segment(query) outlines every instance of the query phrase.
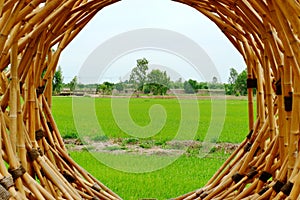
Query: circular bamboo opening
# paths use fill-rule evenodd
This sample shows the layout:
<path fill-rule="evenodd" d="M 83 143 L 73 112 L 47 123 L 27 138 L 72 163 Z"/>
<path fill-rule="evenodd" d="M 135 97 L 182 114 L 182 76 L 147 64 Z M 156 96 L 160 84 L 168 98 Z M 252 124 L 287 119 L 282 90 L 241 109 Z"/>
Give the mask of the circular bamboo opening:
<path fill-rule="evenodd" d="M 121 198 L 85 171 L 69 157 L 51 112 L 52 80 L 61 53 L 91 19 L 104 7 L 117 2 L 117 0 L 93 0 L 89 1 L 77 0 L 61 0 L 45 1 L 41 0 L 25 1 L 8 0 L 0 2 L 0 64 L 1 74 L 0 78 L 1 106 L 0 116 L 1 126 L 1 148 L 3 153 L 0 157 L 0 183 L 3 187 L 3 198 L 10 198 L 7 192 L 16 199 L 54 199 L 58 198 L 73 199 L 119 199 Z M 300 193 L 299 122 L 300 84 L 298 83 L 300 72 L 299 64 L 300 58 L 299 50 L 300 4 L 298 0 L 287 0 L 267 1 L 245 0 L 238 1 L 226 0 L 213 1 L 177 0 L 175 1 L 186 4 L 198 10 L 216 24 L 244 58 L 247 65 L 248 85 L 249 134 L 236 150 L 203 188 L 177 198 L 178 199 L 241 199 L 247 197 L 251 199 L 279 199 L 287 197 L 297 199 Z M 254 116 L 253 102 L 256 97 L 258 116 Z M 6 178 L 12 176 L 15 184 L 6 184 Z M 252 95 L 255 88 L 258 95 Z M 9 171 L 6 167 L 5 163 L 9 164 Z M 32 177 L 38 177 L 38 182 Z M 58 48 L 53 51 L 54 45 Z"/>

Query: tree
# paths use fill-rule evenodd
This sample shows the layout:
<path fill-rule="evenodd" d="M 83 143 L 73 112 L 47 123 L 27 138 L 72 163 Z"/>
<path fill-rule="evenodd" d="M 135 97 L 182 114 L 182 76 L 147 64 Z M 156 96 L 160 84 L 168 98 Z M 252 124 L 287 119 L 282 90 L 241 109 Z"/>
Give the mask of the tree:
<path fill-rule="evenodd" d="M 161 71 L 158 69 L 153 69 L 147 76 L 147 83 L 144 87 L 143 89 L 144 93 L 149 93 L 151 92 L 155 95 L 161 94 L 159 95 L 165 95 L 169 88 L 170 84 L 170 78 L 167 74 L 166 71 Z"/>
<path fill-rule="evenodd" d="M 227 95 L 232 95 L 236 94 L 235 88 L 235 84 L 238 76 L 239 75 L 237 71 L 233 68 L 230 68 L 230 75 L 228 80 L 228 84 L 225 84 L 225 90 Z"/>
<path fill-rule="evenodd" d="M 197 84 L 197 89 L 208 89 L 208 83 L 206 82 L 201 82 Z"/>
<path fill-rule="evenodd" d="M 53 93 L 55 94 L 59 94 L 61 91 L 63 87 L 63 79 L 62 70 L 60 66 L 59 66 L 54 75 L 53 80 Z"/>
<path fill-rule="evenodd" d="M 119 93 L 124 90 L 124 86 L 122 82 L 118 82 L 120 83 L 116 83 L 114 87 L 115 87 L 115 88 Z"/>
<path fill-rule="evenodd" d="M 136 91 L 142 91 L 147 77 L 148 63 L 148 61 L 144 58 L 142 59 L 138 59 L 137 62 L 137 66 L 132 69 L 130 76 L 129 82 L 133 84 Z"/>
<path fill-rule="evenodd" d="M 233 85 L 233 83 L 234 85 L 238 76 L 238 72 L 233 68 L 230 68 L 230 77 L 229 75 L 228 83 Z"/>
<path fill-rule="evenodd" d="M 160 71 L 159 69 L 155 69 L 151 71 L 147 76 L 147 83 L 154 83 L 166 86 L 167 87 L 169 87 L 170 82 L 170 78 L 167 74 L 166 71 Z"/>
<path fill-rule="evenodd" d="M 184 82 L 184 89 L 185 93 L 191 94 L 199 92 L 198 91 L 197 86 L 198 84 L 196 80 L 189 79 L 189 80 Z"/>
<path fill-rule="evenodd" d="M 235 95 L 247 95 L 247 72 L 248 71 L 244 70 L 237 76 L 237 78 L 235 82 L 234 89 L 235 91 Z"/>
<path fill-rule="evenodd" d="M 77 76 L 75 76 L 71 81 L 69 84 L 70 91 L 74 92 L 76 87 L 78 84 Z"/>
<path fill-rule="evenodd" d="M 102 93 L 102 95 L 111 95 L 112 93 L 113 88 L 114 84 L 109 82 L 103 82 L 103 83 L 97 86 L 97 91 Z"/>

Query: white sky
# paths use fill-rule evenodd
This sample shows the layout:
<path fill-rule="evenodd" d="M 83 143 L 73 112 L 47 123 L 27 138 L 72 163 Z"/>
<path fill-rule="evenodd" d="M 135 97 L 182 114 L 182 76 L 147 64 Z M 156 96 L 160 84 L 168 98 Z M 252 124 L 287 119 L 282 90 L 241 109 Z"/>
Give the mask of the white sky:
<path fill-rule="evenodd" d="M 123 0 L 101 10 L 94 18 L 81 32 L 62 53 L 59 64 L 62 68 L 65 83 L 69 82 L 74 76 L 78 76 L 80 70 L 90 54 L 98 47 L 106 41 L 119 34 L 137 29 L 150 28 L 161 29 L 165 29 L 177 32 L 196 42 L 208 55 L 214 64 L 219 74 L 220 82 L 227 82 L 229 75 L 229 68 L 233 67 L 240 73 L 246 66 L 242 57 L 229 41 L 217 27 L 216 25 L 196 10 L 188 6 L 168 0 Z M 192 78 L 201 81 L 201 76 L 197 75 L 191 66 L 182 59 L 172 54 L 160 51 L 150 50 L 139 50 L 121 56 L 116 60 L 112 61 L 111 65 L 108 67 L 99 82 L 107 81 L 116 82 L 120 79 L 125 80 L 130 71 L 136 64 L 136 60 L 144 57 L 149 61 L 151 66 L 166 66 L 172 69 L 176 75 L 171 78 L 176 79 L 181 76 L 184 79 Z"/>

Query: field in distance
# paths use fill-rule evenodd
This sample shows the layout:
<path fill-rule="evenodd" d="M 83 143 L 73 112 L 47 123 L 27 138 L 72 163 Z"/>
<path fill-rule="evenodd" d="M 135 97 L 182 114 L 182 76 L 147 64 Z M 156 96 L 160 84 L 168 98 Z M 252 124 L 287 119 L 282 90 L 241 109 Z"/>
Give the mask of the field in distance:
<path fill-rule="evenodd" d="M 106 153 L 94 151 L 90 146 L 86 146 L 79 151 L 70 151 L 70 155 L 74 158 L 74 160 L 124 199 L 132 200 L 144 198 L 170 199 L 202 187 L 212 176 L 230 154 L 223 150 L 212 150 L 209 154 L 204 157 L 199 157 L 198 145 L 190 148 L 176 160 L 171 164 L 161 169 L 146 173 L 130 173 L 118 170 L 113 167 L 106 164 L 101 159 L 108 157 L 110 161 L 121 164 L 132 157 L 139 159 L 140 161 L 154 159 L 161 159 L 169 154 L 156 154 L 151 156 L 151 158 L 144 154 L 131 154 L 130 144 L 134 144 L 139 147 L 147 150 L 149 144 L 169 150 L 168 144 L 176 135 L 180 126 L 182 116 L 185 118 L 187 125 L 183 131 L 182 143 L 190 136 L 188 132 L 195 132 L 194 137 L 195 142 L 203 141 L 211 123 L 211 120 L 218 120 L 218 115 L 212 118 L 212 107 L 221 102 L 216 102 L 212 103 L 209 99 L 202 99 L 198 100 L 188 99 L 179 100 L 175 99 L 170 99 L 120 98 L 125 102 L 115 101 L 110 98 L 63 97 L 53 97 L 53 104 L 52 108 L 55 119 L 63 137 L 66 138 L 88 138 L 92 141 L 118 141 L 122 145 L 116 146 L 110 146 L 105 149 L 111 153 Z M 219 137 L 211 138 L 213 142 L 219 142 L 240 143 L 246 136 L 248 132 L 247 101 L 243 100 L 225 100 L 226 109 L 225 116 L 225 122 Z M 159 113 L 166 116 L 163 126 L 158 132 L 150 137 L 143 138 L 139 133 L 129 135 L 130 129 L 124 125 L 120 125 L 117 120 L 119 116 L 115 116 L 119 112 L 112 109 L 117 104 L 123 104 L 129 107 L 125 117 L 130 113 L 130 119 L 129 123 L 133 122 L 141 127 L 145 127 L 151 123 L 151 119 L 149 115 L 150 108 L 154 105 L 161 105 L 157 109 L 163 109 L 163 113 L 159 110 L 152 116 L 160 118 Z M 116 155 L 122 148 L 126 149 L 124 154 Z M 194 108 L 199 111 L 199 117 L 195 116 Z M 181 148 L 179 145 L 172 148 Z M 186 111 L 186 115 L 181 114 Z M 195 130 L 195 123 L 197 127 Z"/>
<path fill-rule="evenodd" d="M 128 102 L 127 108 L 125 109 L 125 115 L 129 114 L 130 118 L 124 115 L 124 119 L 135 125 L 142 127 L 149 125 L 151 120 L 149 116 L 149 109 L 154 105 L 160 105 L 159 111 L 164 110 L 165 122 L 157 132 L 146 138 L 138 133 L 130 132 L 130 128 L 122 126 L 116 121 L 116 117 L 122 119 L 120 116 L 123 112 L 118 112 L 114 106 L 119 103 L 109 98 L 53 97 L 53 107 L 52 105 L 53 114 L 62 136 L 67 138 L 76 137 L 96 137 L 104 136 L 110 138 L 142 138 L 165 142 L 173 139 L 178 133 L 180 127 L 184 126 L 180 123 L 184 123 L 185 130 L 180 130 L 180 133 L 186 133 L 186 138 L 184 134 L 180 139 L 192 139 L 199 141 L 203 141 L 211 124 L 216 120 L 219 120 L 217 114 L 212 115 L 212 108 L 216 103 L 208 99 L 193 100 L 189 99 L 180 100 L 174 99 L 155 99 L 133 98 L 126 100 L 119 100 L 124 106 Z M 246 136 L 248 132 L 248 120 L 247 101 L 243 100 L 227 100 L 220 103 L 227 107 L 225 111 L 220 113 L 220 118 L 225 120 L 223 127 L 217 127 L 217 130 L 221 130 L 220 136 L 216 138 L 212 138 L 213 142 L 221 142 L 240 143 Z M 161 116 L 153 114 L 154 118 Z M 193 114 L 188 114 L 190 110 Z M 198 109 L 197 112 L 192 110 Z M 181 121 L 183 116 L 184 121 Z"/>

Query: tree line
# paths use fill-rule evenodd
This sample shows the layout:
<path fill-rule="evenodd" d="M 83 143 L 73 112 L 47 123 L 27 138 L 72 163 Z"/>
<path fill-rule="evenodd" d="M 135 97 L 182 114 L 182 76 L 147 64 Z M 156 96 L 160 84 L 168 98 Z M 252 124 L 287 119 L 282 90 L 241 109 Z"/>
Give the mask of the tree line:
<path fill-rule="evenodd" d="M 199 82 L 195 80 L 191 79 L 184 81 L 180 78 L 175 81 L 171 80 L 169 76 L 166 71 L 162 71 L 158 69 L 154 69 L 149 72 L 149 63 L 147 59 L 143 58 L 142 59 L 138 59 L 136 65 L 132 70 L 128 80 L 122 81 L 121 80 L 117 83 L 113 83 L 106 81 L 100 84 L 84 84 L 78 83 L 78 80 L 76 76 L 67 84 L 63 83 L 63 76 L 61 67 L 58 68 L 54 75 L 53 80 L 53 94 L 60 94 L 63 88 L 68 88 L 73 93 L 75 89 L 80 90 L 90 89 L 96 90 L 96 92 L 105 95 L 111 95 L 114 89 L 120 93 L 129 90 L 133 90 L 137 96 L 143 94 L 161 95 L 165 95 L 169 89 L 183 89 L 185 93 L 190 94 L 196 93 L 200 90 L 224 90 L 227 95 L 234 95 L 238 96 L 243 95 L 247 95 L 247 73 L 245 69 L 239 74 L 236 69 L 230 67 L 230 72 L 228 80 L 228 83 L 220 83 L 216 77 L 212 77 L 212 81 L 208 82 Z"/>

